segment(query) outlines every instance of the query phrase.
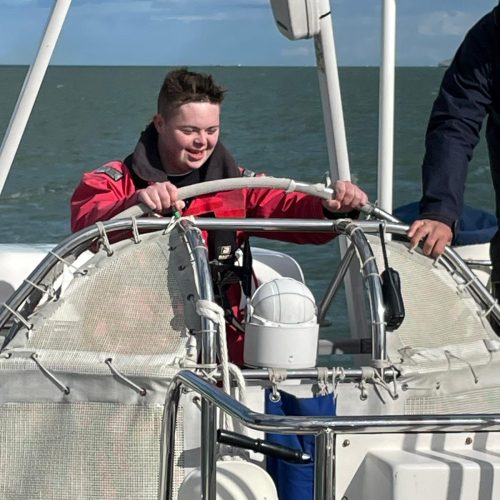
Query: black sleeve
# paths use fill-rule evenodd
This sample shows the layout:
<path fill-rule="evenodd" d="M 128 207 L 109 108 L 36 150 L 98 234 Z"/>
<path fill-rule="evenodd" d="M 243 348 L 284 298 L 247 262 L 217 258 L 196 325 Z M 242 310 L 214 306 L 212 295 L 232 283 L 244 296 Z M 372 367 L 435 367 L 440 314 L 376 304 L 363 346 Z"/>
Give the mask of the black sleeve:
<path fill-rule="evenodd" d="M 477 23 L 467 34 L 445 74 L 431 113 L 426 135 L 426 149 L 422 169 L 423 195 L 420 204 L 420 217 L 438 220 L 451 226 L 461 216 L 468 165 L 472 157 L 473 151 L 479 140 L 482 123 L 490 108 L 492 96 L 492 70 L 498 42 L 494 17 L 491 11 Z"/>

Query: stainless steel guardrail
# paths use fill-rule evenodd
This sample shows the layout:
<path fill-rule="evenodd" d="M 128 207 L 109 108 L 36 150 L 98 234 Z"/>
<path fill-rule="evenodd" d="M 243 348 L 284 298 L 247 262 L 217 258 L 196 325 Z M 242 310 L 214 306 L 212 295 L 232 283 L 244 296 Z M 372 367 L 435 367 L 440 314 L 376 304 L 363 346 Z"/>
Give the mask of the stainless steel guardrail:
<path fill-rule="evenodd" d="M 175 426 L 180 396 L 183 389 L 188 388 L 200 394 L 202 399 L 215 406 L 250 428 L 261 431 L 289 434 L 316 434 L 315 491 L 315 500 L 333 500 L 333 453 L 335 435 L 345 433 L 394 433 L 492 431 L 500 431 L 500 414 L 488 415 L 405 416 L 393 415 L 384 416 L 316 417 L 305 417 L 268 415 L 253 411 L 191 371 L 182 370 L 174 378 L 167 392 L 162 432 L 162 462 L 160 500 L 169 500 L 169 489 L 172 483 L 175 436 Z M 206 493 L 203 500 L 215 500 L 215 466 L 212 474 L 202 474 L 202 491 Z M 210 443 L 215 437 L 202 434 L 202 454 L 216 453 Z M 215 465 L 215 454 L 212 458 Z"/>

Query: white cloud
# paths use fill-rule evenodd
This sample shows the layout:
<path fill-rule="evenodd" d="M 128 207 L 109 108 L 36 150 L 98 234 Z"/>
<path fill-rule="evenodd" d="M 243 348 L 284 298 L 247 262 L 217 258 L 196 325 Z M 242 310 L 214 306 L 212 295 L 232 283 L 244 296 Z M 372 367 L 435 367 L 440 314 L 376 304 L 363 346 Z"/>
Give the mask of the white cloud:
<path fill-rule="evenodd" d="M 0 0 L 0 6 L 12 6 L 16 7 L 19 6 L 19 7 L 28 5 L 32 4 L 34 5 L 36 4 L 36 0 Z"/>
<path fill-rule="evenodd" d="M 464 12 L 458 11 L 451 13 L 444 11 L 437 11 L 430 14 L 423 16 L 418 24 L 418 33 L 422 35 L 431 36 L 439 35 L 456 36 L 463 35 L 473 22 L 472 18 Z"/>
<path fill-rule="evenodd" d="M 178 21 L 186 23 L 205 21 L 223 21 L 228 19 L 228 15 L 225 13 L 214 13 L 216 14 L 198 15 L 159 15 L 151 16 L 151 20 L 156 22 L 173 21 Z"/>
<path fill-rule="evenodd" d="M 281 55 L 285 57 L 305 57 L 310 56 L 311 52 L 310 48 L 303 46 L 301 47 L 297 47 L 284 49 L 281 51 Z"/>

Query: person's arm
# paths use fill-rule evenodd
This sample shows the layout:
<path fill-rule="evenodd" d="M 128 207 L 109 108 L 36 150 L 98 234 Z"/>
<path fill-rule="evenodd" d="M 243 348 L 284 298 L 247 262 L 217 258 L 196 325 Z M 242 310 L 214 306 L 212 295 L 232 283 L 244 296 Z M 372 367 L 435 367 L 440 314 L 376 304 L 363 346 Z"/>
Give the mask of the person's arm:
<path fill-rule="evenodd" d="M 490 108 L 492 91 L 492 68 L 497 42 L 493 15 L 490 13 L 478 22 L 469 32 L 457 52 L 445 74 L 431 113 L 426 135 L 426 149 L 422 167 L 423 195 L 420 204 L 420 218 L 411 225 L 409 233 L 413 247 L 424 239 L 423 250 L 425 254 L 436 256 L 443 252 L 445 245 L 451 243 L 452 229 L 462 212 L 466 177 L 469 163 L 480 136 L 480 132 L 484 119 Z"/>
<path fill-rule="evenodd" d="M 336 195 L 334 200 L 326 201 L 301 193 L 286 193 L 282 191 L 269 189 L 250 189 L 247 194 L 247 217 L 264 218 L 325 218 L 325 210 L 343 217 L 349 217 L 353 210 L 359 209 L 368 202 L 368 197 L 360 188 L 348 181 L 336 181 L 334 188 Z M 328 234 L 302 233 L 281 233 L 273 235 L 273 239 L 279 239 L 299 243 L 306 243 L 321 244 L 331 240 L 334 235 Z M 264 232 L 257 235 L 267 237 Z"/>
<path fill-rule="evenodd" d="M 121 170 L 114 169 L 117 173 L 110 171 L 111 175 L 99 169 L 84 174 L 71 199 L 71 230 L 75 232 L 95 223 L 95 222 L 108 219 L 137 203 L 137 193 L 131 178 L 126 170 Z"/>

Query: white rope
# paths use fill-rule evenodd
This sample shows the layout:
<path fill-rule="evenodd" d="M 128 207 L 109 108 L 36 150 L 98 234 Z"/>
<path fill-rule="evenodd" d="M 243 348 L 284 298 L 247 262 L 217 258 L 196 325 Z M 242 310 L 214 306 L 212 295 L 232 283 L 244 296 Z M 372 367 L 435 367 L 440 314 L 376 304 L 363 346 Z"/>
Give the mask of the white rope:
<path fill-rule="evenodd" d="M 13 309 L 5 303 L 3 303 L 3 306 L 9 311 L 21 322 L 29 329 L 27 330 L 32 330 L 33 326 L 32 324 L 28 323 L 28 321 L 19 313 Z"/>
<path fill-rule="evenodd" d="M 136 244 L 140 243 L 141 241 L 139 232 L 138 227 L 137 221 L 135 216 L 131 216 L 132 226 L 132 232 L 135 245 Z"/>
<path fill-rule="evenodd" d="M 226 335 L 224 311 L 220 306 L 213 302 L 201 299 L 196 302 L 196 311 L 199 315 L 207 318 L 218 326 L 218 338 L 219 354 L 221 363 L 223 390 L 230 395 L 230 391 L 229 362 L 228 357 Z M 224 412 L 224 421 L 228 430 L 232 430 L 232 426 L 228 415 Z"/>
<path fill-rule="evenodd" d="M 109 368 L 110 370 L 118 379 L 142 396 L 146 396 L 147 392 L 145 388 L 141 387 L 136 384 L 130 379 L 124 375 L 116 368 L 112 364 L 112 358 L 106 358 L 105 363 Z"/>
<path fill-rule="evenodd" d="M 31 358 L 36 364 L 41 371 L 58 387 L 60 391 L 66 395 L 70 395 L 70 387 L 64 384 L 49 370 L 43 365 L 38 358 L 37 353 L 32 353 Z"/>
<path fill-rule="evenodd" d="M 172 216 L 169 221 L 166 227 L 163 231 L 162 234 L 165 235 L 171 232 L 173 229 L 182 218 L 177 218 L 174 216 Z"/>
<path fill-rule="evenodd" d="M 449 364 L 449 368 L 451 369 L 451 359 L 455 359 L 464 363 L 468 366 L 472 374 L 474 379 L 474 383 L 476 384 L 480 381 L 471 363 L 467 360 L 456 355 L 452 353 L 448 350 L 444 350 L 444 353 L 447 359 Z"/>
<path fill-rule="evenodd" d="M 269 368 L 268 371 L 268 376 L 271 383 L 272 388 L 272 392 L 269 397 L 272 402 L 277 402 L 281 400 L 281 396 L 277 385 L 287 379 L 287 369 Z"/>
<path fill-rule="evenodd" d="M 395 379 L 395 377 L 393 377 L 393 389 L 391 389 L 391 388 L 387 382 L 382 378 L 378 372 L 375 372 L 372 382 L 376 385 L 380 386 L 385 389 L 392 399 L 395 400 L 398 398 L 397 389 L 397 385 Z"/>
<path fill-rule="evenodd" d="M 100 235 L 99 240 L 100 243 L 104 248 L 108 256 L 109 257 L 113 255 L 113 251 L 110 244 L 105 228 L 102 222 L 100 221 L 99 221 L 94 224 L 97 226 Z"/>
<path fill-rule="evenodd" d="M 495 299 L 491 306 L 486 310 L 482 311 L 478 311 L 477 315 L 478 314 L 481 317 L 485 317 L 489 315 L 497 304 L 499 302 Z"/>
<path fill-rule="evenodd" d="M 437 268 L 439 265 L 442 258 L 442 255 L 438 255 L 433 262 L 432 265 Z"/>
<path fill-rule="evenodd" d="M 74 270 L 74 273 L 84 276 L 87 274 L 87 270 L 79 270 L 76 266 L 57 254 L 53 251 L 49 250 L 48 254 L 49 253 L 55 257 L 55 258 L 68 267 Z"/>
<path fill-rule="evenodd" d="M 476 281 L 473 277 L 472 279 L 465 283 L 459 284 L 457 284 L 457 290 L 459 295 L 462 295 L 467 289 L 472 284 Z"/>
<path fill-rule="evenodd" d="M 318 393 L 321 396 L 326 396 L 328 393 L 328 379 L 329 373 L 328 368 L 324 367 L 318 367 L 317 369 L 318 375 L 317 379 Z"/>
<path fill-rule="evenodd" d="M 54 294 L 54 290 L 50 285 L 50 287 L 45 285 L 43 286 L 38 285 L 31 281 L 27 279 L 22 280 L 34 288 L 38 290 L 43 293 L 43 294 L 48 293 L 50 299 L 53 298 Z"/>
<path fill-rule="evenodd" d="M 238 399 L 243 405 L 247 405 L 246 384 L 244 377 L 239 367 L 233 363 L 229 363 L 228 366 L 230 372 L 235 381 L 236 385 L 238 389 Z"/>
<path fill-rule="evenodd" d="M 369 257 L 362 263 L 362 267 L 365 268 L 366 265 L 370 262 L 375 260 L 376 262 L 376 258 L 375 256 L 371 256 Z"/>

